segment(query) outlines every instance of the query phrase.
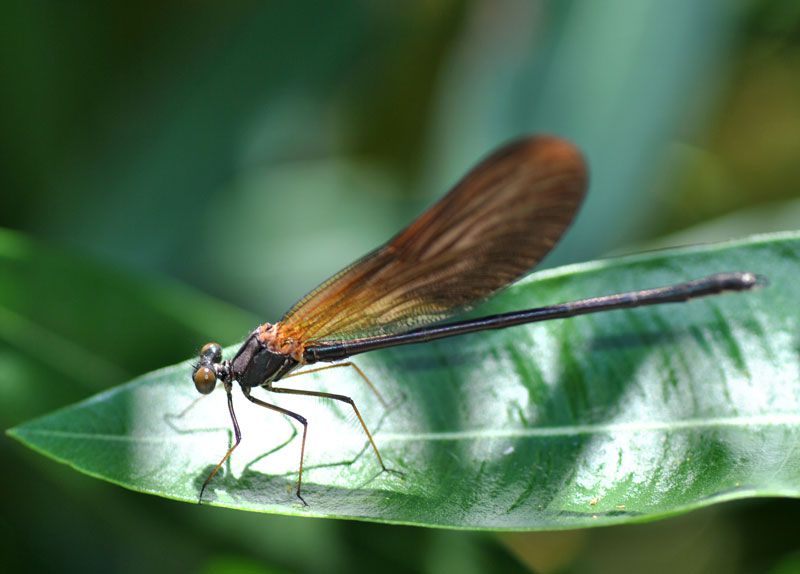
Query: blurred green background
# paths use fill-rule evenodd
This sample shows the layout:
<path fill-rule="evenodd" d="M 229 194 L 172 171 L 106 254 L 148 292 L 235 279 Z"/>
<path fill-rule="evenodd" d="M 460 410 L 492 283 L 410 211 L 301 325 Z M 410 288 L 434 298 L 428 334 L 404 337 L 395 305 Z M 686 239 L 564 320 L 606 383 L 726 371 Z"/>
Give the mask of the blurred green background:
<path fill-rule="evenodd" d="M 1 274 L 0 315 L 0 423 L 11 426 L 190 355 L 210 337 L 232 345 L 259 321 L 275 319 L 312 286 L 390 236 L 444 192 L 469 166 L 495 145 L 522 133 L 550 132 L 571 138 L 585 150 L 593 173 L 590 196 L 574 227 L 545 266 L 653 247 L 732 238 L 752 233 L 800 227 L 800 4 L 795 0 L 569 0 L 265 2 L 74 2 L 5 0 L 0 6 L 0 220 L 5 279 Z M 399 572 L 723 572 L 800 572 L 800 502 L 781 500 L 733 503 L 650 525 L 548 534 L 479 534 L 250 514 L 188 505 L 129 492 L 70 471 L 2 437 L 0 571 Z"/>

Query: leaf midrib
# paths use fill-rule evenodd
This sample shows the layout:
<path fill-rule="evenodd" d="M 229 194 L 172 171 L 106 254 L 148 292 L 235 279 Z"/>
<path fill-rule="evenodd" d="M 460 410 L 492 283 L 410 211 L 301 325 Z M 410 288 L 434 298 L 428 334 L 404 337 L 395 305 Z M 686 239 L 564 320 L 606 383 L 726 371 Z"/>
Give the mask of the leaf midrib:
<path fill-rule="evenodd" d="M 453 432 L 421 433 L 375 433 L 374 437 L 384 442 L 404 442 L 473 440 L 503 438 L 522 438 L 568 436 L 596 434 L 681 431 L 714 428 L 734 428 L 800 426 L 800 414 L 796 413 L 684 419 L 671 421 L 634 421 L 604 424 L 535 427 L 524 429 L 477 429 Z M 182 440 L 190 441 L 198 438 L 192 435 L 146 436 L 115 435 L 102 433 L 86 433 L 45 429 L 26 429 L 23 434 L 63 438 L 114 442 L 165 443 Z"/>

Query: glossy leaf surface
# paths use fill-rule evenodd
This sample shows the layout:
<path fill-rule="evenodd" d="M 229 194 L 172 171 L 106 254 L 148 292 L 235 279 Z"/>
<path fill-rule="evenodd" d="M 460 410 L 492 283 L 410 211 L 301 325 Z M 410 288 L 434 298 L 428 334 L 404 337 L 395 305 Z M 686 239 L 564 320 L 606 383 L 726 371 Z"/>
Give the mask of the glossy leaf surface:
<path fill-rule="evenodd" d="M 221 475 L 211 483 L 204 502 L 248 510 L 461 528 L 512 529 L 557 529 L 647 520 L 733 498 L 800 495 L 800 397 L 797 264 L 800 259 L 800 235 L 788 234 L 576 265 L 537 274 L 509 288 L 480 311 L 492 313 L 641 288 L 653 287 L 724 271 L 748 270 L 767 276 L 771 285 L 756 292 L 709 298 L 684 304 L 613 312 L 510 329 L 364 355 L 356 361 L 375 382 L 390 405 L 386 410 L 349 368 L 285 380 L 286 386 L 333 389 L 355 397 L 388 464 L 405 475 L 381 474 L 351 411 L 309 398 L 259 394 L 310 419 L 304 492 L 309 508 L 298 505 L 291 492 L 296 476 L 299 441 L 293 425 L 282 417 L 234 397 L 245 440 Z M 219 460 L 231 438 L 223 394 L 219 391 L 197 401 L 186 363 L 156 371 L 84 402 L 14 428 L 11 434 L 31 447 L 80 470 L 136 490 L 194 503 L 209 468 Z"/>

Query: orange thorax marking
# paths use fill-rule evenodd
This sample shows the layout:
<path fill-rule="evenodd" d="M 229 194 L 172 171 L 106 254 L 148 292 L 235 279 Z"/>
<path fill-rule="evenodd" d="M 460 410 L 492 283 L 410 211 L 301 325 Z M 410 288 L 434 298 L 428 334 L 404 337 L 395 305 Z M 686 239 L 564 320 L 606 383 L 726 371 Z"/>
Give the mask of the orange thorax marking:
<path fill-rule="evenodd" d="M 305 346 L 293 329 L 288 328 L 280 323 L 273 324 L 265 323 L 258 327 L 258 340 L 267 347 L 269 351 L 277 354 L 288 355 L 300 363 L 304 363 L 303 357 Z"/>

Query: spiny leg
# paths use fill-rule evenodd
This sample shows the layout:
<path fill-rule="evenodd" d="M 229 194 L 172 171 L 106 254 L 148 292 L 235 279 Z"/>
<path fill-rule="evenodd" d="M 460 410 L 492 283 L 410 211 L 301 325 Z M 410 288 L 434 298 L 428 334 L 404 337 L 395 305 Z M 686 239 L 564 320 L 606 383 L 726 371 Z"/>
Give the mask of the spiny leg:
<path fill-rule="evenodd" d="M 245 396 L 248 400 L 260 406 L 276 411 L 293 418 L 303 425 L 303 432 L 301 444 L 301 448 L 299 469 L 296 493 L 297 496 L 305 506 L 309 506 L 301 494 L 301 489 L 303 469 L 304 455 L 308 426 L 307 421 L 303 416 L 278 406 L 267 403 L 250 395 L 251 389 L 244 386 L 242 389 Z"/>
<path fill-rule="evenodd" d="M 369 441 L 381 466 L 383 471 L 403 474 L 388 468 L 384 463 L 381 455 L 368 428 L 352 398 L 342 395 L 318 391 L 301 390 L 284 388 L 277 388 L 267 385 L 265 389 L 272 392 L 326 398 L 347 403 L 352 407 Z"/>
<path fill-rule="evenodd" d="M 229 449 L 225 455 L 216 466 L 203 483 L 198 500 L 198 504 L 201 503 L 204 491 L 214 476 L 228 459 L 236 447 L 240 444 L 242 436 L 233 407 L 232 394 L 232 390 L 230 386 L 226 385 L 226 388 L 228 407 L 234 429 L 235 438 L 235 442 Z"/>
<path fill-rule="evenodd" d="M 335 368 L 346 367 L 352 367 L 366 383 L 384 407 L 384 408 L 388 408 L 388 404 L 381 394 L 369 378 L 365 374 L 355 363 L 349 361 L 347 362 L 334 364 L 291 373 L 282 377 L 282 380 L 289 378 L 313 373 Z"/>

